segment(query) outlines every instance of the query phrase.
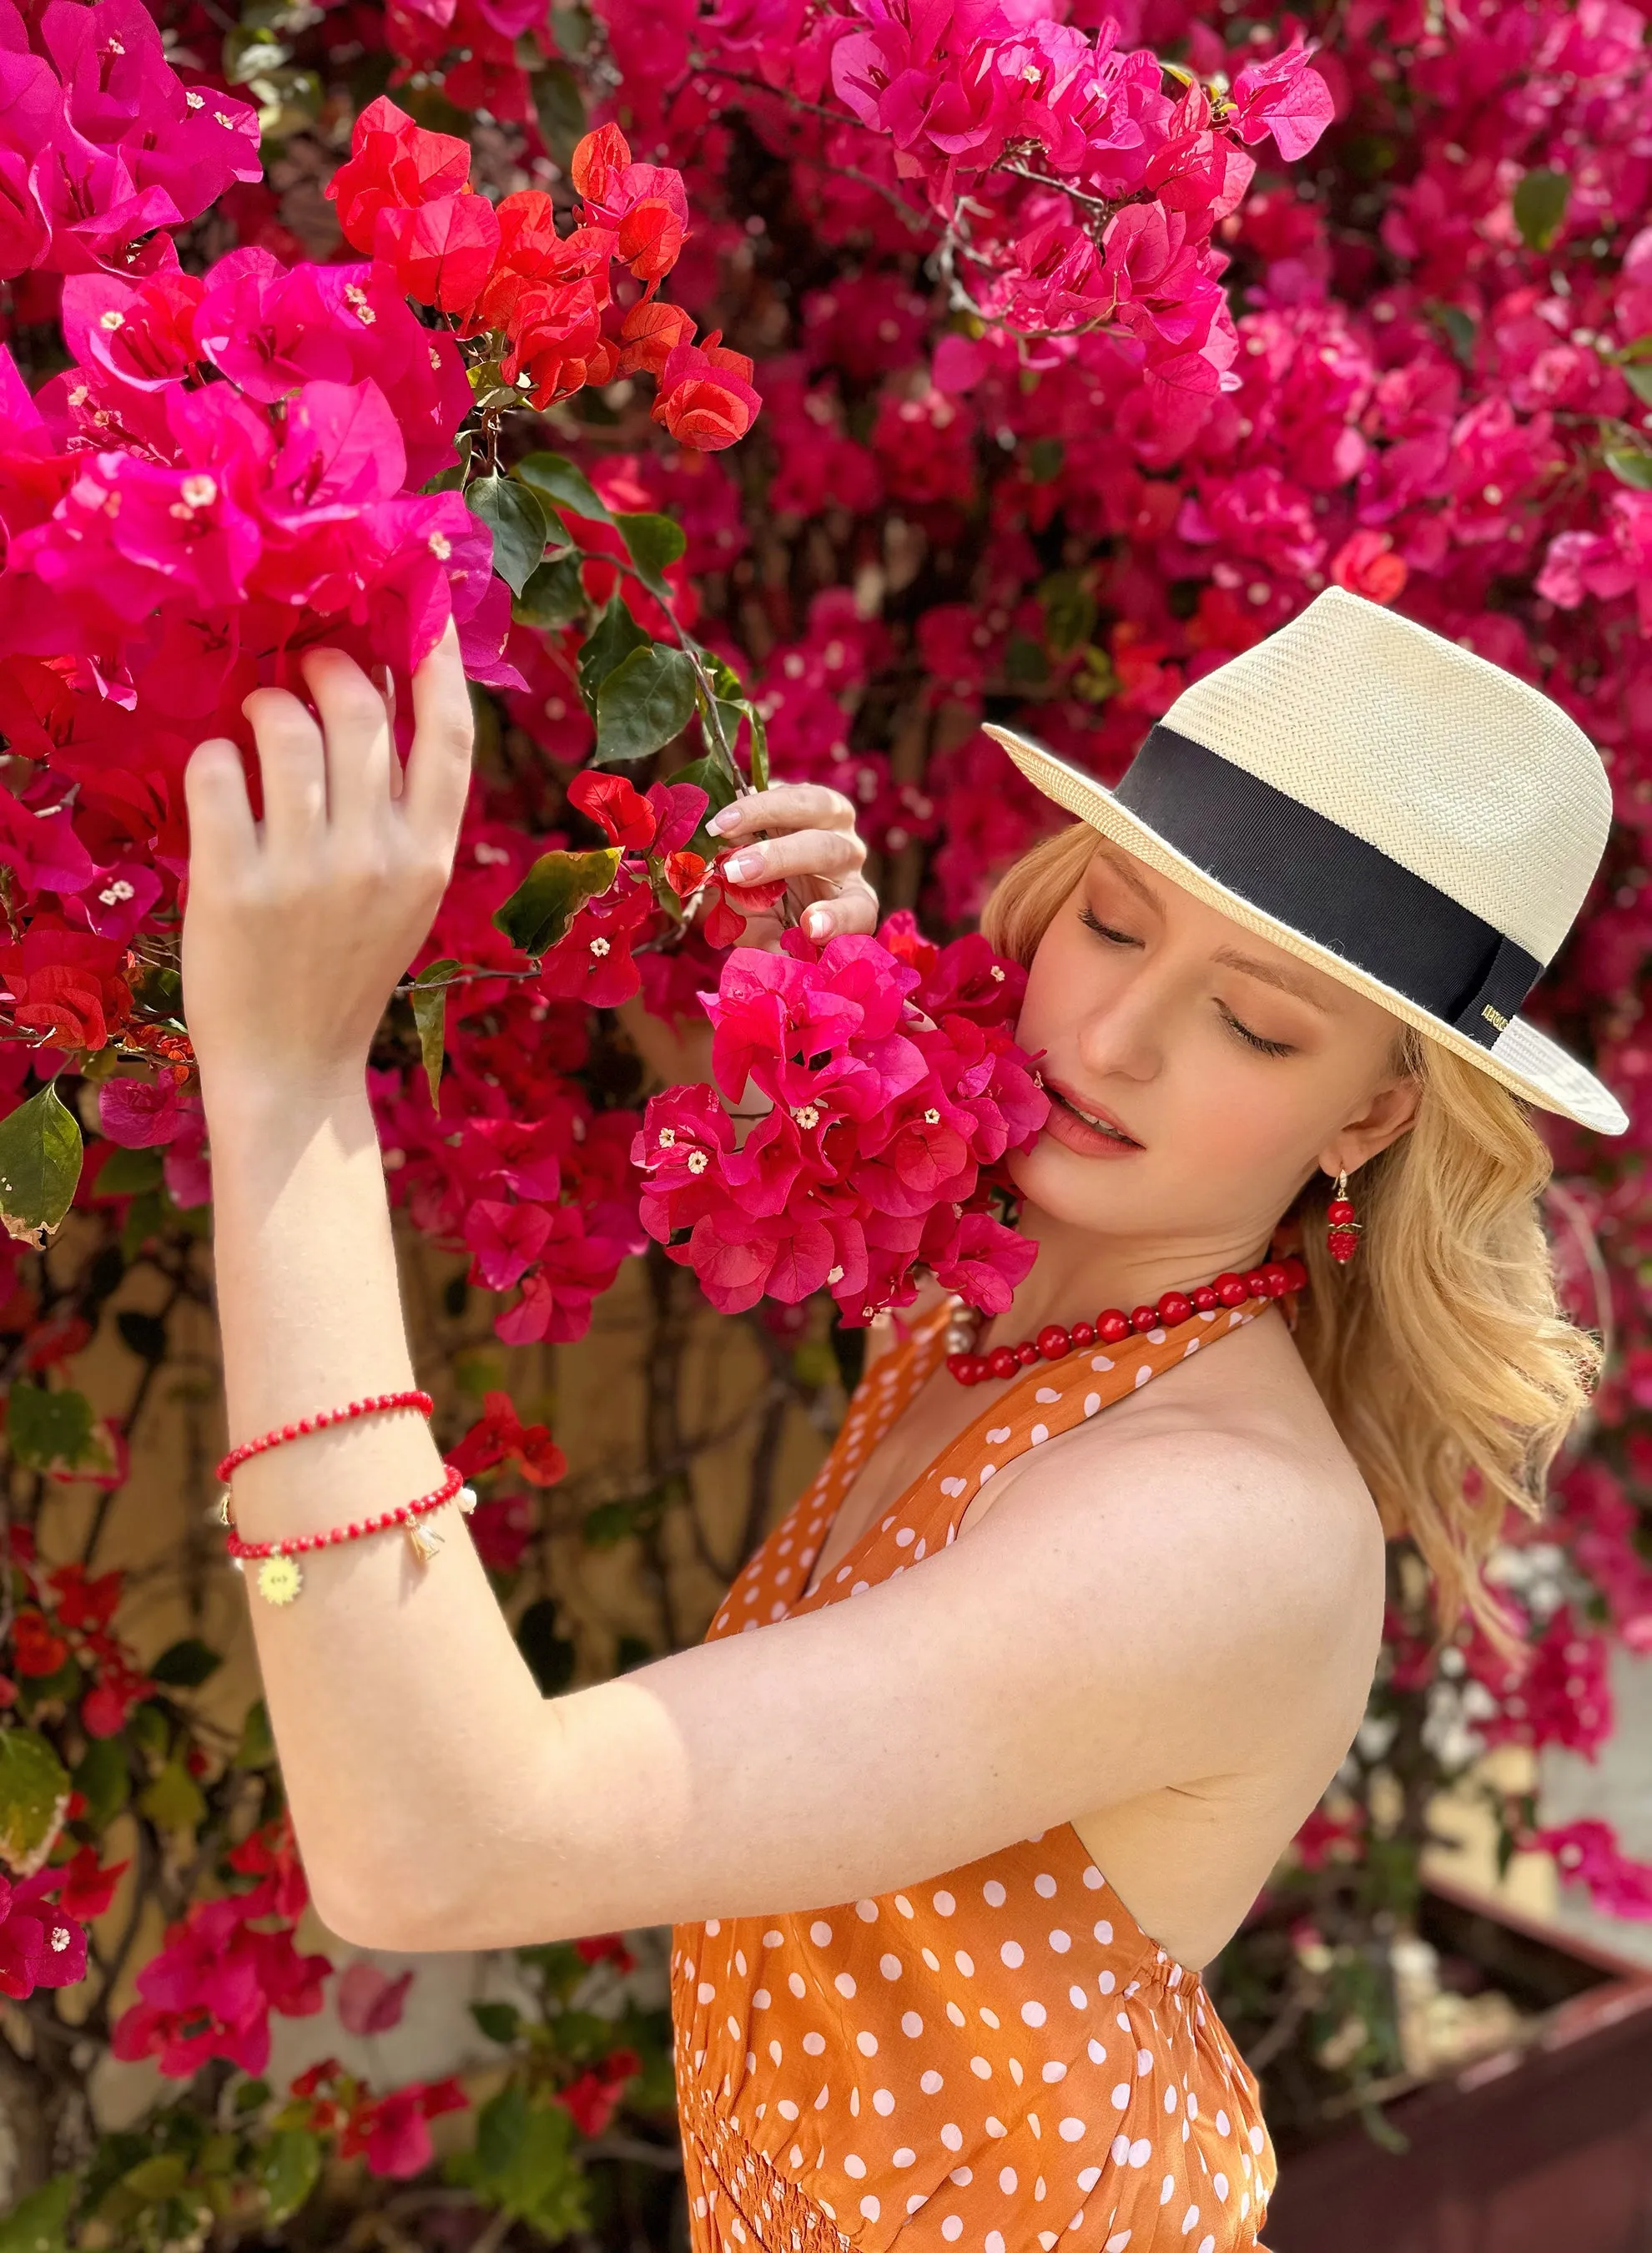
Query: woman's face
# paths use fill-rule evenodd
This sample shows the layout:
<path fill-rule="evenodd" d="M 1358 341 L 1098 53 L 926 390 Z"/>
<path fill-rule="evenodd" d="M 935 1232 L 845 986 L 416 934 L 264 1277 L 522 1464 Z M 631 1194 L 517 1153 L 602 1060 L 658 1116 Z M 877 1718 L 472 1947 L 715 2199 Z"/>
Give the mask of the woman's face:
<path fill-rule="evenodd" d="M 1314 1171 L 1354 1170 L 1410 1124 L 1419 1087 L 1391 1068 L 1398 1021 L 1376 1003 L 1243 928 L 1105 839 L 1098 839 L 1084 875 L 1054 917 L 1032 961 L 1018 1038 L 1040 1061 L 1052 1114 L 1034 1147 L 1011 1161 L 1016 1183 L 1030 1203 L 1059 1223 L 1108 1234 L 1218 1244 L 1260 1243 Z"/>

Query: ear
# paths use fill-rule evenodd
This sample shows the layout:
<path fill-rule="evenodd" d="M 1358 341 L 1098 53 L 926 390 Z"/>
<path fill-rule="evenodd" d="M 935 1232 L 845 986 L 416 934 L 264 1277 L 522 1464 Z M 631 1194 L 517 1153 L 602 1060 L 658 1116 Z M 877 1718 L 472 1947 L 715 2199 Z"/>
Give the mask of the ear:
<path fill-rule="evenodd" d="M 1341 1169 L 1353 1175 L 1358 1168 L 1395 1141 L 1414 1124 L 1422 1094 L 1422 1082 L 1413 1075 L 1405 1073 L 1381 1083 L 1361 1110 L 1319 1154 L 1320 1168 L 1334 1179 Z"/>

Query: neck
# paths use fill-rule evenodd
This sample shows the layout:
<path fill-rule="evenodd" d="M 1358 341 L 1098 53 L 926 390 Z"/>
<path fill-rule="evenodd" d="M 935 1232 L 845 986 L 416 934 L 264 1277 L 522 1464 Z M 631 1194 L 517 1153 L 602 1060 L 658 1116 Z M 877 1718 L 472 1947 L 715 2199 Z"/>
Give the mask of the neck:
<path fill-rule="evenodd" d="M 1035 1335 L 1045 1324 L 1093 1321 L 1102 1309 L 1114 1306 L 1126 1313 L 1172 1290 L 1188 1292 L 1225 1271 L 1243 1274 L 1267 1259 L 1270 1231 L 1251 1226 L 1172 1239 L 1119 1234 L 1104 1237 L 1055 1218 L 1028 1203 L 1022 1208 L 1019 1231 L 1038 1244 L 1037 1261 L 1014 1295 L 1008 1310 L 982 1328 L 975 1350 L 980 1351 Z"/>

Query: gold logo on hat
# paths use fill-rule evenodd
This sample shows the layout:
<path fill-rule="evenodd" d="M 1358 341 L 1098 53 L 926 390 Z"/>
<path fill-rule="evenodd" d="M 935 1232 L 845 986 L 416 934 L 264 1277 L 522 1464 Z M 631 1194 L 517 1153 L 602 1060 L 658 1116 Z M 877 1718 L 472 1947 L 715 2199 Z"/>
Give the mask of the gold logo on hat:
<path fill-rule="evenodd" d="M 1488 1004 L 1482 1007 L 1481 1015 L 1487 1020 L 1499 1031 L 1506 1029 L 1509 1020 L 1491 1005 Z"/>

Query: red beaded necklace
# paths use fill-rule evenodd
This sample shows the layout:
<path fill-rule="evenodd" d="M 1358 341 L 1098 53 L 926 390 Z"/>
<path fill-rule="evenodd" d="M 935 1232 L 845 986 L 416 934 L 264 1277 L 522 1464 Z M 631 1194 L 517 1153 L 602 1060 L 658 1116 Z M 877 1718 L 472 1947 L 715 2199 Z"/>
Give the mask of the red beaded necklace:
<path fill-rule="evenodd" d="M 1189 1294 L 1168 1290 L 1154 1305 L 1142 1304 L 1127 1312 L 1113 1307 L 1104 1310 L 1093 1322 L 1081 1321 L 1069 1327 L 1051 1323 L 1017 1344 L 997 1346 L 986 1356 L 965 1349 L 948 1352 L 945 1366 L 958 1382 L 970 1386 L 993 1378 L 1007 1378 L 1042 1360 L 1053 1362 L 1096 1343 L 1117 1344 L 1133 1334 L 1145 1334 L 1159 1328 L 1169 1329 L 1219 1307 L 1237 1307 L 1253 1298 L 1278 1298 L 1306 1287 L 1308 1270 L 1300 1258 L 1292 1255 L 1240 1274 L 1226 1271 Z M 957 1316 L 948 1343 L 958 1335 Z"/>

